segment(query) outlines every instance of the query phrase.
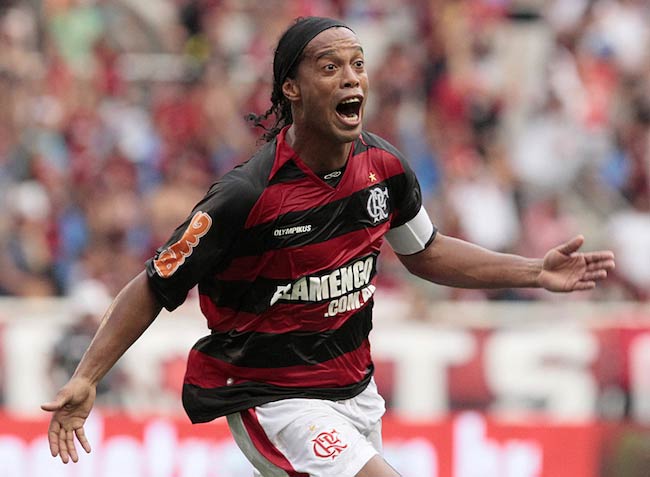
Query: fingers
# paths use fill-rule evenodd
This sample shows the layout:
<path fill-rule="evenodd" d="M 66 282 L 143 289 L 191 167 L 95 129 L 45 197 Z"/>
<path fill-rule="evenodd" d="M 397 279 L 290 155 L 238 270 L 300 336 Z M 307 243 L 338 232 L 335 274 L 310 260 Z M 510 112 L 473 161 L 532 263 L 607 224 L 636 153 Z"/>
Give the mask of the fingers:
<path fill-rule="evenodd" d="M 589 270 L 583 275 L 582 280 L 583 281 L 597 281 L 605 279 L 608 275 L 607 270 L 601 269 L 596 269 L 598 270 L 589 271 Z"/>
<path fill-rule="evenodd" d="M 91 452 L 91 447 L 89 442 L 86 436 L 83 428 L 79 428 L 75 430 L 76 437 L 87 454 Z"/>
<path fill-rule="evenodd" d="M 615 260 L 614 252 L 607 250 L 604 251 L 597 251 L 589 252 L 584 254 L 588 262 L 604 261 L 609 260 Z"/>
<path fill-rule="evenodd" d="M 594 281 L 579 281 L 581 282 L 577 282 L 575 286 L 573 287 L 573 291 L 581 291 L 590 290 L 596 287 L 596 282 Z"/>
<path fill-rule="evenodd" d="M 567 242 L 557 247 L 557 250 L 561 253 L 565 255 L 570 255 L 578 250 L 583 244 L 585 239 L 583 235 L 578 235 Z"/>
<path fill-rule="evenodd" d="M 74 441 L 75 434 L 73 430 L 68 430 L 70 431 L 66 431 L 66 443 L 69 455 L 72 461 L 76 463 L 79 460 L 78 455 Z"/>
<path fill-rule="evenodd" d="M 53 457 L 59 456 L 63 463 L 67 464 L 71 460 L 78 463 L 79 458 L 74 439 L 75 436 L 87 454 L 91 452 L 91 447 L 83 428 L 66 431 L 57 421 L 53 421 L 48 432 L 48 437 L 50 452 Z"/>
<path fill-rule="evenodd" d="M 593 270 L 587 270 L 579 281 L 574 285 L 573 290 L 576 291 L 589 290 L 595 288 L 597 282 L 607 278 L 608 272 L 605 268 L 598 268 Z"/>
<path fill-rule="evenodd" d="M 50 412 L 54 412 L 63 409 L 66 404 L 72 399 L 71 395 L 63 390 L 61 390 L 56 396 L 54 400 L 41 405 L 42 410 Z"/>
<path fill-rule="evenodd" d="M 64 397 L 60 397 L 50 402 L 44 403 L 41 405 L 41 409 L 45 411 L 52 412 L 57 411 L 63 408 L 63 406 L 67 403 L 68 399 Z"/>
<path fill-rule="evenodd" d="M 59 450 L 59 454 L 61 459 L 64 464 L 66 464 L 71 460 L 76 463 L 79 459 L 74 441 L 75 431 L 71 430 L 66 431 L 65 429 L 61 428 L 58 435 Z"/>
<path fill-rule="evenodd" d="M 50 451 L 52 456 L 55 457 L 59 455 L 59 438 L 60 426 L 57 421 L 51 421 L 48 431 L 48 439 Z"/>
<path fill-rule="evenodd" d="M 70 458 L 67 445 L 66 433 L 65 429 L 61 428 L 58 435 L 59 451 L 59 455 L 63 463 L 66 464 L 68 463 Z"/>
<path fill-rule="evenodd" d="M 615 267 L 615 262 L 612 260 L 605 260 L 607 261 L 600 262 L 596 262 L 588 263 L 586 269 L 588 271 L 604 270 L 609 271 L 613 270 Z"/>
<path fill-rule="evenodd" d="M 61 458 L 62 462 L 67 464 L 69 461 L 70 455 L 68 451 L 67 434 L 65 430 L 58 420 L 53 416 L 48 431 L 48 439 L 50 451 L 53 457 L 59 456 Z M 52 412 L 60 411 L 70 399 L 62 396 L 53 401 L 42 404 L 41 409 L 45 411 Z"/>
<path fill-rule="evenodd" d="M 48 431 L 48 441 L 51 454 L 54 457 L 59 457 L 64 464 L 71 462 L 78 462 L 79 456 L 76 448 L 75 439 L 79 441 L 84 450 L 88 453 L 91 452 L 91 447 L 83 428 L 87 413 L 78 402 L 73 402 L 74 393 L 67 389 L 63 388 L 56 397 L 54 401 L 41 404 L 41 408 L 45 411 L 53 412 Z"/>
<path fill-rule="evenodd" d="M 611 269 L 615 268 L 615 258 L 613 253 L 605 251 L 606 252 L 599 252 L 585 253 L 584 255 L 587 265 L 594 265 L 598 266 L 602 268 Z"/>

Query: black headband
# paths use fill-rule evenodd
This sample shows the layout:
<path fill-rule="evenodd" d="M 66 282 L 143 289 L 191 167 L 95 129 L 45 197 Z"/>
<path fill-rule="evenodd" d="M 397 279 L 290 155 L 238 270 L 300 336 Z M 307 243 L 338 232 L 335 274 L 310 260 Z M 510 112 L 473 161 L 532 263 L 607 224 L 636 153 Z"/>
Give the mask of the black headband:
<path fill-rule="evenodd" d="M 306 17 L 300 19 L 285 32 L 279 41 L 275 52 L 273 69 L 274 71 L 274 80 L 276 85 L 281 86 L 298 60 L 303 50 L 312 39 L 325 30 L 336 27 L 341 27 L 346 28 L 352 31 L 348 26 L 337 20 L 321 17 Z"/>

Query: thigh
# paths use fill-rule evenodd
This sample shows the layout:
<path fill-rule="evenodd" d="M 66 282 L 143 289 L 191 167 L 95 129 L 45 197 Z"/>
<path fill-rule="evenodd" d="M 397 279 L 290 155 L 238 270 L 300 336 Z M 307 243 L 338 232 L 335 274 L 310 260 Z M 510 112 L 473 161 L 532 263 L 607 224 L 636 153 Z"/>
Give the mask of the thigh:
<path fill-rule="evenodd" d="M 401 477 L 399 473 L 384 460 L 380 455 L 376 455 L 368 461 L 355 477 Z"/>
<path fill-rule="evenodd" d="M 228 416 L 228 421 L 234 437 L 241 450 L 263 477 L 332 477 L 353 477 L 379 452 L 363 433 L 352 424 L 348 418 L 333 408 L 330 402 L 315 400 L 293 399 L 269 404 Z"/>

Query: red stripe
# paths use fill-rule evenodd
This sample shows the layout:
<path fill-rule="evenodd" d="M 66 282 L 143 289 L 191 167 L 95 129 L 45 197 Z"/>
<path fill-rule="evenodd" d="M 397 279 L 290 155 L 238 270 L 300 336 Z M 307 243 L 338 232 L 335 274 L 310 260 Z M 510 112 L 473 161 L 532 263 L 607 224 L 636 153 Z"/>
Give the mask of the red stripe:
<path fill-rule="evenodd" d="M 192 384 L 206 389 L 227 386 L 226 380 L 233 378 L 229 385 L 252 381 L 265 383 L 277 386 L 306 388 L 310 387 L 321 388 L 336 388 L 360 382 L 366 375 L 368 367 L 371 365 L 369 341 L 366 339 L 358 349 L 328 361 L 314 365 L 306 365 L 277 368 L 249 368 L 232 365 L 195 350 L 190 350 L 184 384 Z"/>
<path fill-rule="evenodd" d="M 294 247 L 270 250 L 259 256 L 250 256 L 234 258 L 226 270 L 216 276 L 217 279 L 228 281 L 234 280 L 251 281 L 260 276 L 271 279 L 289 280 L 312 274 L 317 271 L 332 270 L 356 258 L 379 252 L 383 241 L 383 237 L 390 227 L 389 221 L 378 226 L 355 231 L 323 242 L 311 244 L 300 247 Z"/>
<path fill-rule="evenodd" d="M 254 408 L 240 412 L 244 427 L 254 446 L 267 460 L 287 473 L 291 477 L 309 477 L 309 474 L 297 472 L 288 460 L 273 444 L 269 439 L 258 419 Z"/>
<path fill-rule="evenodd" d="M 245 228 L 249 228 L 255 225 L 273 221 L 280 215 L 290 212 L 303 211 L 347 197 L 372 185 L 404 172 L 402 165 L 398 158 L 381 149 L 371 148 L 351 158 L 339 186 L 335 189 L 328 186 L 319 179 L 298 159 L 293 158 L 297 165 L 308 173 L 305 177 L 292 181 L 268 186 L 264 191 L 252 209 L 246 221 Z"/>
<path fill-rule="evenodd" d="M 328 190 L 315 186 L 312 177 L 306 176 L 298 180 L 269 186 L 263 192 L 249 213 L 244 228 L 249 228 L 255 225 L 272 221 L 279 216 L 288 212 L 306 210 L 320 205 L 324 205 L 335 200 L 336 191 L 332 189 Z"/>

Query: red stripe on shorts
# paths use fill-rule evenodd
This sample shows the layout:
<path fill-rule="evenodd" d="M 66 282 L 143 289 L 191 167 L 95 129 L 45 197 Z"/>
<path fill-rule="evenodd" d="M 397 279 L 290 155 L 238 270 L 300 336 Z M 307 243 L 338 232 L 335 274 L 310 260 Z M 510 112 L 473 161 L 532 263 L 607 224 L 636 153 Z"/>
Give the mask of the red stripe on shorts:
<path fill-rule="evenodd" d="M 287 473 L 291 477 L 310 477 L 308 474 L 296 471 L 284 455 L 272 444 L 258 420 L 254 408 L 240 412 L 244 427 L 254 446 L 267 460 Z"/>

